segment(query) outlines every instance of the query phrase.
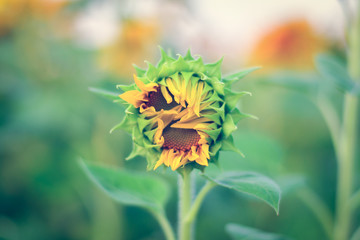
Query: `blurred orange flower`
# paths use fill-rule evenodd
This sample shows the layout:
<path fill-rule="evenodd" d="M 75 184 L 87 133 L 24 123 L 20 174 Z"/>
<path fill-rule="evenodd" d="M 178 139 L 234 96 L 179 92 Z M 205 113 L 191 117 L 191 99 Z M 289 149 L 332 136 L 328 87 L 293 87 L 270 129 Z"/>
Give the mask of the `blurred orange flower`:
<path fill-rule="evenodd" d="M 113 44 L 103 49 L 100 55 L 100 65 L 107 71 L 112 72 L 121 77 L 132 79 L 131 77 L 134 72 L 133 64 L 143 64 L 143 59 L 149 59 L 149 62 L 153 60 L 156 54 L 157 48 L 153 46 L 156 45 L 159 35 L 159 27 L 157 22 L 136 20 L 126 20 L 122 25 L 122 30 Z"/>
<path fill-rule="evenodd" d="M 32 16 L 47 18 L 53 17 L 57 13 L 61 10 L 68 1 L 69 0 L 55 0 L 57 1 L 51 0 L 0 0 L 0 36 L 7 32 L 12 28 L 25 17 Z"/>
<path fill-rule="evenodd" d="M 252 64 L 263 65 L 265 72 L 272 71 L 276 69 L 305 70 L 309 70 L 313 69 L 313 56 L 317 53 L 322 51 L 327 48 L 327 44 L 325 40 L 314 31 L 307 21 L 303 20 L 296 20 L 277 27 L 268 33 L 264 35 L 256 45 L 250 57 L 250 63 Z"/>

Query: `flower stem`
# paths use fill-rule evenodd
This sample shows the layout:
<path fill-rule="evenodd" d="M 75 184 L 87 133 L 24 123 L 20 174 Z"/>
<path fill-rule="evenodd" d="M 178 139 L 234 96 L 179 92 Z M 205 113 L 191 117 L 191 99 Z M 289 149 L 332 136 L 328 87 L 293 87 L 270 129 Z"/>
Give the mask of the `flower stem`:
<path fill-rule="evenodd" d="M 343 126 L 340 141 L 340 157 L 338 160 L 338 177 L 337 194 L 336 217 L 336 223 L 334 231 L 334 240 L 343 240 L 348 239 L 351 225 L 351 217 L 352 213 L 351 209 L 350 200 L 353 191 L 354 169 L 356 133 L 357 133 L 358 97 L 350 93 L 346 93 L 345 98 L 344 105 Z M 355 81 L 360 79 L 360 15 L 360 1 L 358 1 L 358 10 L 349 30 L 348 70 L 351 77 Z"/>
<path fill-rule="evenodd" d="M 352 194 L 353 188 L 354 165 L 355 151 L 356 130 L 357 102 L 357 98 L 349 94 L 346 94 L 345 98 L 344 121 L 343 132 L 342 134 L 340 154 L 341 157 L 338 162 L 338 174 L 337 197 L 336 220 L 335 230 L 334 234 L 335 240 L 341 240 L 348 239 L 350 227 L 351 219 L 351 207 L 349 203 Z"/>
<path fill-rule="evenodd" d="M 299 198 L 303 201 L 304 205 L 305 203 L 309 209 L 311 209 L 317 219 L 322 226 L 325 233 L 328 238 L 328 239 L 332 239 L 333 229 L 333 218 L 330 211 L 326 206 L 324 202 L 311 190 L 306 188 L 302 189 L 298 194 Z"/>
<path fill-rule="evenodd" d="M 208 192 L 216 186 L 216 184 L 210 181 L 208 181 L 200 191 L 198 194 L 185 219 L 186 222 L 192 223 L 196 217 L 197 214 L 204 199 Z"/>
<path fill-rule="evenodd" d="M 355 231 L 350 240 L 356 240 L 360 239 L 360 225 Z"/>
<path fill-rule="evenodd" d="M 355 193 L 353 194 L 351 199 L 350 200 L 350 204 L 351 210 L 352 212 L 356 211 L 359 206 L 360 208 L 360 189 Z"/>
<path fill-rule="evenodd" d="M 151 211 L 151 212 L 158 221 L 165 235 L 166 239 L 167 240 L 175 240 L 175 235 L 171 226 L 168 220 L 165 216 L 165 214 L 163 214 L 153 211 Z"/>
<path fill-rule="evenodd" d="M 178 235 L 179 240 L 191 240 L 192 238 L 192 222 L 189 222 L 185 219 L 190 209 L 192 201 L 192 193 L 191 168 L 184 167 L 182 170 L 182 176 L 179 176 L 179 222 Z"/>

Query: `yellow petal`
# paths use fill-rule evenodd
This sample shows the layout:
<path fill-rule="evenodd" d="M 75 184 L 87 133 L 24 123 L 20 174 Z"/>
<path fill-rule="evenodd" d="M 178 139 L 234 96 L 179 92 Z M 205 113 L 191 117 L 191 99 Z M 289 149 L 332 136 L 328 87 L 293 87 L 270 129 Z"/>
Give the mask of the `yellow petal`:
<path fill-rule="evenodd" d="M 158 127 L 156 132 L 154 136 L 154 142 L 159 145 L 162 145 L 164 142 L 164 137 L 162 136 L 164 127 L 164 124 L 162 120 L 161 119 L 157 119 Z"/>
<path fill-rule="evenodd" d="M 167 78 L 166 81 L 166 83 L 170 92 L 171 92 L 174 97 L 174 99 L 178 104 L 180 100 L 179 96 L 180 98 L 180 93 L 179 91 L 174 84 L 174 83 L 171 78 Z"/>
<path fill-rule="evenodd" d="M 205 155 L 207 159 L 210 159 L 209 152 L 209 145 L 208 144 L 204 144 L 201 146 L 202 150 L 202 151 Z"/>
<path fill-rule="evenodd" d="M 167 104 L 170 104 L 173 100 L 166 87 L 162 85 L 161 86 L 161 92 L 164 97 L 166 100 Z"/>
<path fill-rule="evenodd" d="M 204 153 L 201 151 L 200 154 L 199 158 L 196 159 L 196 162 L 201 165 L 206 166 L 208 166 L 208 162 L 206 157 Z"/>
<path fill-rule="evenodd" d="M 189 106 L 187 107 L 193 107 L 195 103 L 196 95 L 197 91 L 197 87 L 194 87 L 191 89 L 190 96 L 188 96 L 188 102 Z"/>
<path fill-rule="evenodd" d="M 141 90 L 141 91 L 146 92 L 157 91 L 156 89 L 158 86 L 158 84 L 152 82 L 147 84 L 144 84 L 141 80 L 140 81 L 134 73 L 133 77 L 134 75 L 134 80 L 136 84 Z"/>
<path fill-rule="evenodd" d="M 199 129 L 206 129 L 209 124 L 209 119 L 205 118 L 199 118 L 194 120 L 183 122 L 179 121 L 171 125 L 172 128 L 176 128 L 191 129 L 198 129 L 195 127 L 199 127 Z"/>
<path fill-rule="evenodd" d="M 174 171 L 180 166 L 180 162 L 182 158 L 182 156 L 180 152 L 174 159 L 171 165 L 171 169 Z"/>
<path fill-rule="evenodd" d="M 131 104 L 136 108 L 139 108 L 141 104 L 145 101 L 147 101 L 145 98 L 144 94 L 136 90 L 133 90 L 125 92 L 124 93 L 119 95 L 120 98 Z"/>
<path fill-rule="evenodd" d="M 201 103 L 200 101 L 204 85 L 203 81 L 199 82 L 197 89 L 196 97 L 194 101 L 195 101 L 194 104 L 194 111 L 197 116 L 200 117 L 200 103 Z"/>
<path fill-rule="evenodd" d="M 162 110 L 159 112 L 157 112 L 156 120 L 158 118 L 162 119 L 162 120 L 164 124 L 164 128 L 168 126 L 174 119 L 175 116 L 177 115 L 181 108 L 181 106 L 177 106 L 170 110 Z"/>
<path fill-rule="evenodd" d="M 149 117 L 152 116 L 157 115 L 155 108 L 153 106 L 149 107 L 145 105 L 147 104 L 143 103 L 140 106 L 139 111 L 140 113 L 144 113 L 145 115 Z"/>
<path fill-rule="evenodd" d="M 180 103 L 185 109 L 186 105 L 186 81 L 183 79 L 181 79 L 180 96 Z"/>
<path fill-rule="evenodd" d="M 155 170 L 161 165 L 164 163 L 164 156 L 163 158 L 164 154 L 165 153 L 162 153 L 159 160 L 157 162 L 153 170 Z"/>
<path fill-rule="evenodd" d="M 167 167 L 168 166 L 172 165 L 172 163 L 175 157 L 175 153 L 173 149 L 169 149 L 168 151 L 168 155 L 167 156 L 165 160 L 164 158 L 164 163 Z"/>
<path fill-rule="evenodd" d="M 179 165 L 180 166 L 184 166 L 188 161 L 188 156 L 183 156 L 183 157 Z"/>
<path fill-rule="evenodd" d="M 196 150 L 196 146 L 192 146 L 191 149 L 191 150 L 188 154 L 188 159 L 191 161 L 193 161 L 199 157 L 199 155 L 198 155 Z"/>

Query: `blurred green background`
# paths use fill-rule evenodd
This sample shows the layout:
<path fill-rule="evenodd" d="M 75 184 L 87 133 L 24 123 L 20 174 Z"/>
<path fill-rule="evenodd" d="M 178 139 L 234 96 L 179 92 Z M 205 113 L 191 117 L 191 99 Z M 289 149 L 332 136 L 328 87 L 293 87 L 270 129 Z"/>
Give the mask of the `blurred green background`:
<path fill-rule="evenodd" d="M 57 239 L 61 240 L 90 239 L 163 239 L 163 234 L 152 216 L 140 209 L 115 204 L 91 183 L 79 168 L 77 161 L 78 157 L 118 167 L 146 171 L 145 159 L 124 160 L 131 150 L 131 137 L 121 130 L 109 135 L 109 129 L 122 119 L 125 107 L 89 92 L 88 87 L 104 88 L 116 92 L 115 84 L 127 84 L 132 81 L 133 63 L 145 68 L 144 59 L 155 63 L 159 57 L 158 45 L 175 53 L 184 53 L 189 48 L 210 63 L 225 55 L 223 71 L 229 73 L 248 66 L 263 65 L 263 69 L 237 84 L 236 88 L 252 92 L 254 96 L 245 98 L 241 104 L 243 110 L 259 117 L 259 121 L 247 119 L 239 123 L 235 138 L 236 145 L 245 153 L 246 159 L 227 151 L 220 155 L 221 168 L 258 171 L 276 180 L 284 189 L 279 216 L 269 207 L 253 199 L 218 187 L 207 196 L 197 221 L 197 239 L 230 239 L 224 229 L 226 223 L 233 222 L 288 236 L 294 239 L 325 239 L 324 232 L 313 214 L 301 199 L 298 189 L 308 187 L 314 191 L 333 209 L 335 196 L 336 164 L 332 143 L 326 126 L 311 97 L 314 90 L 311 86 L 321 81 L 313 67 L 312 58 L 317 52 L 332 51 L 343 58 L 342 21 L 333 22 L 340 13 L 336 1 L 294 1 L 290 4 L 286 1 L 274 0 L 270 3 L 239 1 L 183 1 L 167 0 L 137 1 L 0 0 L 0 239 Z M 173 195 L 166 210 L 172 224 L 176 226 L 176 175 L 168 172 L 158 172 L 172 184 Z M 278 86 L 278 80 L 299 77 L 299 85 L 290 89 Z M 341 93 L 332 90 L 335 105 L 341 106 Z"/>

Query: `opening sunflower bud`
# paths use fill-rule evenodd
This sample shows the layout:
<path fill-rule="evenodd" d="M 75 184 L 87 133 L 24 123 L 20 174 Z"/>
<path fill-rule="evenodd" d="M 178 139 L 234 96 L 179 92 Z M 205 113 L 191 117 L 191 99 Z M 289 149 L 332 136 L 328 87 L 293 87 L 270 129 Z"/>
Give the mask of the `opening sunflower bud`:
<path fill-rule="evenodd" d="M 194 59 L 189 52 L 183 59 L 182 55 L 176 60 L 170 57 L 162 49 L 162 57 L 157 67 L 150 64 L 148 70 L 137 69 L 137 73 L 134 77 L 135 84 L 129 87 L 120 87 L 126 91 L 118 96 L 130 105 L 127 111 L 127 115 L 121 127 L 132 131 L 134 142 L 134 148 L 131 156 L 142 155 L 148 159 L 148 169 L 155 169 L 162 165 L 169 167 L 173 170 L 188 164 L 201 168 L 208 166 L 209 161 L 215 161 L 221 148 L 228 150 L 232 143 L 231 133 L 236 129 L 236 123 L 241 113 L 234 106 L 226 104 L 225 92 L 231 92 L 230 96 L 236 96 L 221 79 L 221 60 L 216 63 L 204 65 L 201 58 Z"/>

